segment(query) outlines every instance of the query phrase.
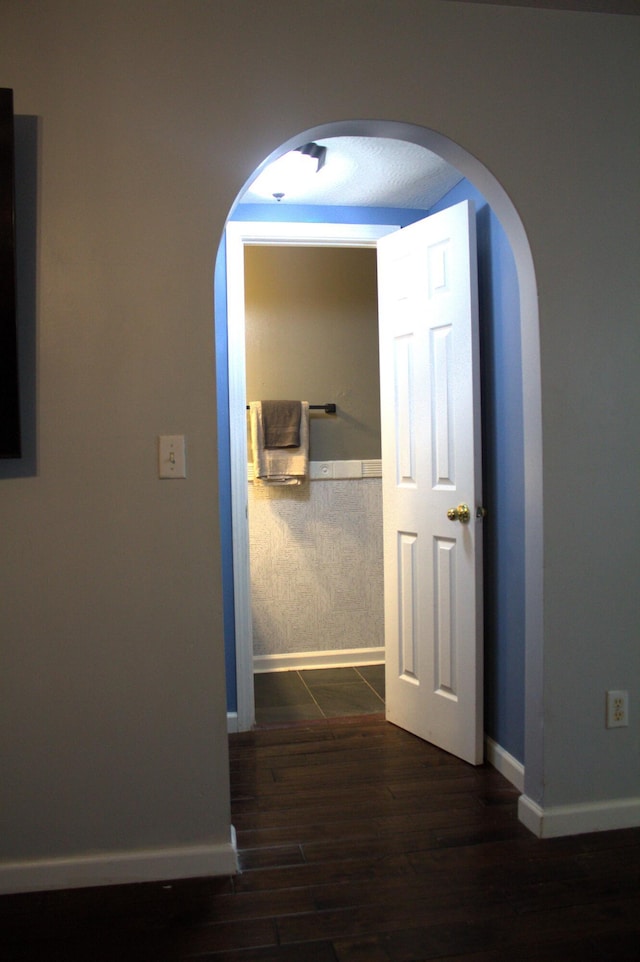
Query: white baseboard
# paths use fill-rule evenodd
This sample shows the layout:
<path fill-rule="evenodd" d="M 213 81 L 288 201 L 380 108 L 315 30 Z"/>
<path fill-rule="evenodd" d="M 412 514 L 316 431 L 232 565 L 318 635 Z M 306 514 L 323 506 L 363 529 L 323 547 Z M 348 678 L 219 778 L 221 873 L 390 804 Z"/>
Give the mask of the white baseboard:
<path fill-rule="evenodd" d="M 254 656 L 253 661 L 254 672 L 258 673 L 278 671 L 341 667 L 354 667 L 384 663 L 385 657 L 385 647 L 366 648 L 305 652 Z"/>
<path fill-rule="evenodd" d="M 636 827 L 640 827 L 640 798 L 616 799 L 570 805 L 552 806 L 544 809 L 525 795 L 521 795 L 518 804 L 518 816 L 521 822 L 538 837 L 547 838 Z"/>
<path fill-rule="evenodd" d="M 29 860 L 0 865 L 0 893 L 4 894 L 165 880 L 237 874 L 238 866 L 235 830 L 231 825 L 230 841 L 226 843 L 155 850 L 143 850 L 64 858 Z"/>
<path fill-rule="evenodd" d="M 488 763 L 492 765 L 498 771 L 517 789 L 522 793 L 524 790 L 524 765 L 487 735 L 485 737 L 485 757 Z"/>

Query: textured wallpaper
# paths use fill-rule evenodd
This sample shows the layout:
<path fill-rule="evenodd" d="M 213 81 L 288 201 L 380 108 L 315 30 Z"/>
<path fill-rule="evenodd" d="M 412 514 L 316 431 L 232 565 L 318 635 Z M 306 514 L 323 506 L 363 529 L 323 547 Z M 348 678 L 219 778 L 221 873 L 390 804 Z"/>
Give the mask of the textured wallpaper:
<path fill-rule="evenodd" d="M 355 480 L 314 481 L 300 487 L 266 487 L 249 484 L 249 515 L 254 655 L 266 655 L 383 646 L 383 605 L 382 481 L 378 477 Z"/>

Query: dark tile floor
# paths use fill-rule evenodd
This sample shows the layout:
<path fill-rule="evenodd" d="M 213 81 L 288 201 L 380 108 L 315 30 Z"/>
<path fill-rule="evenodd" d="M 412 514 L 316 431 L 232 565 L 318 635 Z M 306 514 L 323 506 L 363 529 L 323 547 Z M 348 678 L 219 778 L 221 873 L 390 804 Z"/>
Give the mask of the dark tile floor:
<path fill-rule="evenodd" d="M 295 723 L 302 721 L 380 713 L 384 711 L 384 665 L 368 666 L 260 673 L 254 676 L 256 720 L 257 727 Z"/>

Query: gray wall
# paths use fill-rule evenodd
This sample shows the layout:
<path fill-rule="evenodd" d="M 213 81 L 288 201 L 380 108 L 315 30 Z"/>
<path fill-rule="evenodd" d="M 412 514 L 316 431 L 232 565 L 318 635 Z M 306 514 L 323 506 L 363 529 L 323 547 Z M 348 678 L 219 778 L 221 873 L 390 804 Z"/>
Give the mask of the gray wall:
<path fill-rule="evenodd" d="M 375 249 L 246 246 L 245 251 L 245 280 L 247 399 L 300 398 L 315 403 L 335 402 L 338 406 L 337 417 L 310 415 L 310 459 L 380 459 L 380 416 L 376 256 Z"/>
<path fill-rule="evenodd" d="M 31 476 L 2 479 L 0 573 L 2 588 L 2 846 L 5 860 L 174 847 L 229 839 L 229 803 L 217 509 L 212 312 L 214 259 L 226 216 L 244 182 L 271 151 L 299 132 L 333 119 L 388 116 L 435 129 L 481 160 L 511 198 L 529 238 L 538 283 L 543 397 L 544 543 L 543 647 L 534 660 L 545 672 L 528 738 L 541 772 L 539 802 L 546 806 L 640 796 L 638 714 L 640 600 L 630 587 L 637 572 L 638 519 L 619 510 L 638 489 L 638 336 L 638 19 L 459 3 L 366 0 L 308 5 L 282 0 L 270 4 L 80 0 L 3 1 L 0 43 L 0 84 L 14 88 L 17 113 L 40 117 L 36 342 L 37 466 Z M 189 478 L 184 482 L 157 481 L 155 436 L 181 432 L 187 435 Z M 607 732 L 603 724 L 604 689 L 631 689 L 631 727 Z M 603 190 L 603 170 L 615 170 Z"/>

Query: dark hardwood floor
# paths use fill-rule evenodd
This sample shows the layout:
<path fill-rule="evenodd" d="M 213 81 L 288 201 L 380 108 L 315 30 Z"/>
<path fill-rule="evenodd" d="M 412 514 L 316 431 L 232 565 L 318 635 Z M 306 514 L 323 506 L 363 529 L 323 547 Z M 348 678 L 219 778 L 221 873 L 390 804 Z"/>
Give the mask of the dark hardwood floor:
<path fill-rule="evenodd" d="M 0 959 L 4 962 L 129 962 L 278 960 L 282 962 L 413 962 L 436 959 L 463 962 L 620 962 L 640 959 L 640 829 L 538 841 L 516 819 L 517 792 L 490 767 L 473 768 L 387 724 L 378 714 L 359 718 L 327 720 L 231 736 L 233 819 L 238 835 L 242 872 L 233 878 L 178 881 L 3 897 L 0 901 Z"/>

